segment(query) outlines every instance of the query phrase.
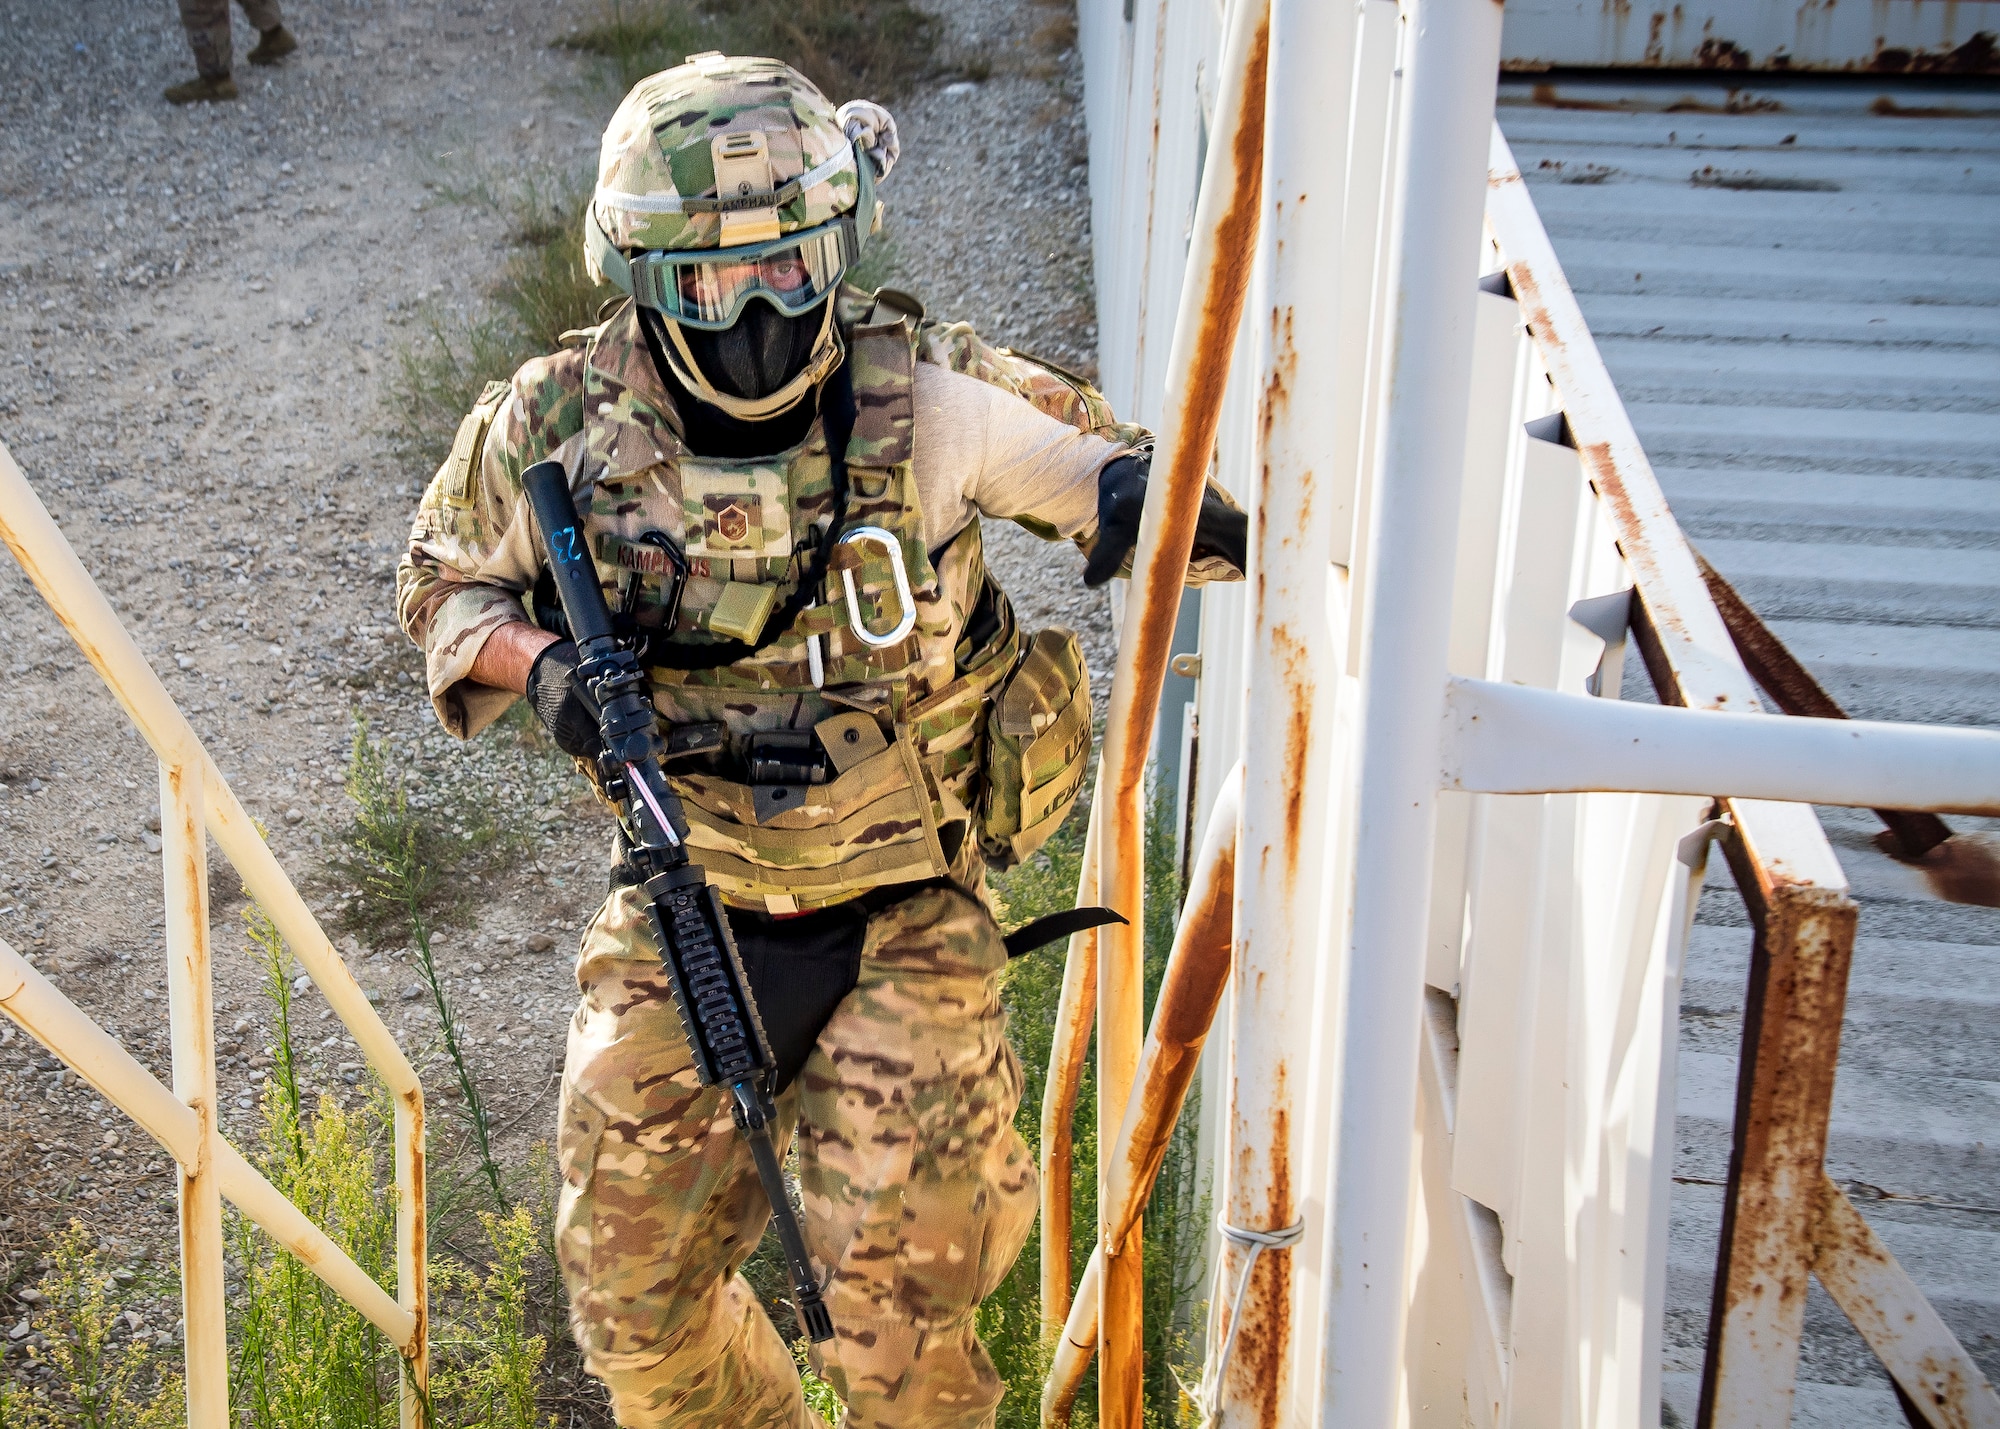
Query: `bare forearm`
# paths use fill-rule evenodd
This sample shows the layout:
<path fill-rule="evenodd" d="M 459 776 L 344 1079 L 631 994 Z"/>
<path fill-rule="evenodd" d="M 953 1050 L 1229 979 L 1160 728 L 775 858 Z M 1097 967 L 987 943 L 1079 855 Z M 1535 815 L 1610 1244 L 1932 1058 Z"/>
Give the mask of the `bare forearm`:
<path fill-rule="evenodd" d="M 492 631 L 474 661 L 468 677 L 474 682 L 516 693 L 525 693 L 529 674 L 536 659 L 545 648 L 559 640 L 555 634 L 523 621 L 513 621 Z"/>

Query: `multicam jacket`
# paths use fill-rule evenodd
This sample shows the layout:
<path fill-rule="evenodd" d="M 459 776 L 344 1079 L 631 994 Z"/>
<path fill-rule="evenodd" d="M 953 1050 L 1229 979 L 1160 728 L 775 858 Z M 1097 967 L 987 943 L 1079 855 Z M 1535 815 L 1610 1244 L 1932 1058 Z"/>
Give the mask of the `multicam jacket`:
<path fill-rule="evenodd" d="M 761 650 L 716 669 L 652 665 L 654 705 L 669 726 L 719 722 L 738 744 L 764 732 L 816 730 L 834 768 L 800 803 L 774 810 L 734 765 L 675 767 L 698 858 L 729 901 L 783 912 L 840 901 L 873 886 L 943 877 L 976 884 L 980 858 L 1021 854 L 1022 842 L 982 837 L 988 713 L 1030 648 L 982 562 L 978 514 L 1012 517 L 1045 536 L 1094 540 L 1096 474 L 1107 461 L 1149 440 L 1141 429 L 1116 423 L 1101 396 L 1079 379 L 982 341 L 967 325 L 927 322 L 913 299 L 845 290 L 838 300 L 855 401 L 841 533 L 814 601 Z M 398 576 L 399 619 L 426 654 L 430 697 L 446 729 L 469 738 L 518 697 L 468 681 L 479 648 L 499 625 L 528 618 L 523 603 L 542 568 L 519 478 L 528 465 L 553 456 L 569 470 L 607 599 L 660 652 L 755 636 L 773 605 L 791 596 L 833 520 L 832 466 L 820 420 L 795 450 L 756 461 L 718 461 L 689 453 L 629 302 L 577 346 L 525 365 L 510 383 L 490 385 L 423 498 Z M 1090 720 L 1080 658 L 1038 666 L 1032 681 L 1057 693 L 1038 723 L 1040 788 L 1008 791 L 1016 824 L 1024 802 L 1037 817 L 1066 809 L 1080 782 Z M 962 408 L 969 377 L 992 409 L 979 433 L 947 432 L 919 391 L 941 392 Z M 968 471 L 924 469 L 928 446 Z M 673 571 L 683 559 L 687 577 L 675 603 Z M 1236 571 L 1202 568 L 1194 577 L 1233 577 Z"/>

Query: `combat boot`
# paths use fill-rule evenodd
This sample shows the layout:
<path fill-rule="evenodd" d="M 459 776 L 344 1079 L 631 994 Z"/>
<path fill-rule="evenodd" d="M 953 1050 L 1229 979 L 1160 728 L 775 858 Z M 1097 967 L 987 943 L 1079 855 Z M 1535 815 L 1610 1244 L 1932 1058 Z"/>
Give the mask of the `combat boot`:
<path fill-rule="evenodd" d="M 266 66 L 275 64 L 283 57 L 295 51 L 298 47 L 296 39 L 285 25 L 281 24 L 268 31 L 261 32 L 260 42 L 247 54 L 248 61 L 254 65 Z"/>
<path fill-rule="evenodd" d="M 168 102 L 179 105 L 200 102 L 231 101 L 239 98 L 239 90 L 232 77 L 226 74 L 219 77 L 202 77 L 166 88 L 163 96 Z"/>

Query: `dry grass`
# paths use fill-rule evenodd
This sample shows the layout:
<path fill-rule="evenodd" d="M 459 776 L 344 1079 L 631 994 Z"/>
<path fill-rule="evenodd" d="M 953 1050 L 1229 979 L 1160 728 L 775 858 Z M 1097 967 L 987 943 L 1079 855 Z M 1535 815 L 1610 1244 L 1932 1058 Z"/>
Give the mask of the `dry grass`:
<path fill-rule="evenodd" d="M 1052 16 L 1040 24 L 1033 33 L 1032 42 L 1035 48 L 1046 54 L 1059 55 L 1075 46 L 1078 30 L 1076 15 L 1070 12 L 1062 12 Z"/>
<path fill-rule="evenodd" d="M 482 307 L 470 318 L 435 307 L 422 311 L 417 338 L 400 348 L 387 399 L 395 431 L 427 471 L 443 461 L 459 422 L 488 381 L 507 379 L 523 362 L 556 349 L 562 331 L 591 323 L 598 308 L 616 290 L 592 283 L 583 265 L 580 219 L 589 190 L 587 175 L 529 174 L 513 177 L 499 190 L 483 182 L 438 185 L 445 199 L 489 207 L 515 247 L 500 274 L 483 295 Z"/>
<path fill-rule="evenodd" d="M 804 73 L 836 103 L 855 97 L 894 98 L 935 69 L 939 28 L 937 20 L 906 0 L 736 0 L 732 3 L 701 4 L 691 0 L 606 0 L 596 20 L 560 38 L 559 45 L 605 59 L 621 91 L 649 74 L 680 63 L 687 54 L 706 49 L 781 57 Z"/>

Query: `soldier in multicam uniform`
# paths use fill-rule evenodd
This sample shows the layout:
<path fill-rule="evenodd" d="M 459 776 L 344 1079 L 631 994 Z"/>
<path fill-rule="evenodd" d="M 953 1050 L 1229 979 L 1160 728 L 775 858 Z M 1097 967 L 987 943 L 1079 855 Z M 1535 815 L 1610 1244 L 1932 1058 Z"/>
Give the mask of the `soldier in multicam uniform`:
<path fill-rule="evenodd" d="M 232 42 L 229 0 L 180 0 L 179 12 L 197 64 L 197 79 L 167 87 L 163 97 L 175 104 L 235 100 L 240 94 L 232 75 Z M 272 66 L 297 49 L 297 41 L 285 25 L 277 0 L 236 0 L 246 18 L 258 29 L 260 40 L 247 57 L 252 64 Z"/>
<path fill-rule="evenodd" d="M 695 857 L 719 888 L 778 1059 L 781 1132 L 797 1131 L 802 1219 L 837 1333 L 812 1356 L 856 1427 L 989 1425 L 1002 1388 L 973 1328 L 976 1309 L 1012 1266 L 1035 1214 L 1037 1171 L 1013 1123 L 1022 1085 L 997 994 L 1006 951 L 985 897 L 984 870 L 1029 855 L 1069 811 L 1083 776 L 1091 723 L 1085 667 L 1070 631 L 1023 633 L 981 557 L 979 516 L 1006 517 L 1083 547 L 1092 584 L 1119 572 L 1135 543 L 1150 444 L 1082 381 L 927 317 L 912 298 L 842 284 L 880 215 L 873 190 L 897 156 L 893 121 L 865 100 L 835 109 L 787 65 L 707 54 L 638 84 L 610 123 L 585 228 L 589 265 L 630 296 L 608 318 L 484 393 L 422 501 L 397 586 L 401 623 L 426 654 L 429 695 L 445 728 L 470 738 L 524 693 L 557 742 L 589 772 L 599 745 L 519 489 L 523 469 L 547 457 L 565 464 L 608 602 L 644 655 Z M 611 893 L 583 936 L 560 1114 L 558 1240 L 578 1341 L 624 1426 L 813 1427 L 791 1355 L 739 1273 L 770 1214 L 723 1092 L 700 1088 L 639 896 L 615 844 Z M 1213 489 L 1205 502 L 1190 578 L 1240 578 L 1244 516 Z"/>

